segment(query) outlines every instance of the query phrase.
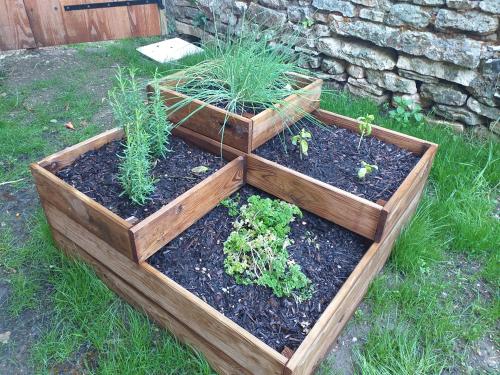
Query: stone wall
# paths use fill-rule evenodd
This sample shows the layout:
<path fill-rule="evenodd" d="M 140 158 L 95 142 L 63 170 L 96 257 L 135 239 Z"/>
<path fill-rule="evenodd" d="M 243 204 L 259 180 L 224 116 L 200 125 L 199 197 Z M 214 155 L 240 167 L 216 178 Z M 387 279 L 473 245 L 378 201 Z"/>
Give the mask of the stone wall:
<path fill-rule="evenodd" d="M 178 32 L 202 37 L 205 30 L 214 32 L 213 14 L 223 33 L 229 28 L 237 31 L 241 24 L 243 15 L 264 27 L 270 27 L 301 34 L 301 43 L 295 47 L 302 65 L 314 71 L 331 86 L 345 89 L 356 95 L 368 97 L 379 103 L 389 102 L 395 97 L 409 98 L 443 120 L 435 123 L 447 124 L 462 132 L 465 128 L 484 133 L 487 128 L 500 135 L 500 124 L 493 126 L 500 116 L 500 61 L 499 28 L 500 0 L 263 0 L 243 2 L 224 0 L 171 0 Z"/>

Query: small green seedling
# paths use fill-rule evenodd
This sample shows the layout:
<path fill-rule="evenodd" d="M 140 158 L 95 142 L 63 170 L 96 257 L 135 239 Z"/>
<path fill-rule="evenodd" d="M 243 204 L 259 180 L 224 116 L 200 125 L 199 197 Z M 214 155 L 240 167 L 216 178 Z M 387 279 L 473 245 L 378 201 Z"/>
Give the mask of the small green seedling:
<path fill-rule="evenodd" d="M 395 97 L 394 100 L 396 107 L 395 109 L 389 112 L 389 116 L 393 119 L 399 123 L 404 127 L 411 125 L 419 125 L 423 124 L 424 120 L 424 116 L 422 113 L 422 109 L 420 105 L 416 104 L 411 100 L 400 97 Z"/>
<path fill-rule="evenodd" d="M 239 193 L 233 198 L 229 197 L 221 201 L 220 204 L 228 209 L 228 213 L 230 217 L 235 217 L 239 215 L 239 205 L 240 197 Z"/>
<path fill-rule="evenodd" d="M 301 160 L 303 156 L 308 156 L 309 142 L 312 138 L 312 134 L 308 131 L 306 131 L 303 127 L 299 133 L 299 134 L 294 135 L 291 139 L 292 144 L 299 147 L 300 155 Z"/>
<path fill-rule="evenodd" d="M 364 137 L 370 136 L 372 132 L 372 124 L 374 120 L 374 115 L 367 114 L 366 116 L 360 117 L 356 120 L 360 121 L 360 123 L 358 127 L 359 128 L 360 136 L 359 142 L 357 148 L 359 150 L 362 141 Z"/>
<path fill-rule="evenodd" d="M 371 173 L 375 170 L 378 170 L 378 166 L 367 163 L 365 161 L 361 161 L 361 165 L 362 165 L 358 170 L 358 178 L 362 180 L 365 179 L 366 176 Z"/>
<path fill-rule="evenodd" d="M 314 24 L 314 20 L 308 17 L 305 17 L 301 22 L 302 26 L 305 28 L 309 28 L 313 26 Z"/>

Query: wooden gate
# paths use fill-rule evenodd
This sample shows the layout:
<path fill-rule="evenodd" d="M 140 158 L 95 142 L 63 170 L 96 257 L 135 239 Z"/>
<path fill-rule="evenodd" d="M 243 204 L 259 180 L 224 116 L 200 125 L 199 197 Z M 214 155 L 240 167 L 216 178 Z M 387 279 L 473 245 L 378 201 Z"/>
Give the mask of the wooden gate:
<path fill-rule="evenodd" d="M 85 42 L 158 35 L 162 34 L 163 24 L 160 9 L 161 1 L 151 0 L 110 1 L 98 0 L 0 0 L 0 50 L 5 50 L 29 48 Z"/>

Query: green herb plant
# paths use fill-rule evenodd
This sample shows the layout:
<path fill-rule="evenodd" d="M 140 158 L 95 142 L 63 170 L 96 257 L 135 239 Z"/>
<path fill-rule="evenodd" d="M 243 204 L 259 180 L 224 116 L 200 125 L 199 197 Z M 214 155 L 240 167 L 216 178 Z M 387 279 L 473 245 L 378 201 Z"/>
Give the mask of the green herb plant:
<path fill-rule="evenodd" d="M 361 161 L 361 166 L 358 170 L 358 178 L 362 180 L 364 180 L 366 176 L 372 173 L 373 171 L 378 170 L 378 166 L 367 163 L 365 161 Z"/>
<path fill-rule="evenodd" d="M 168 139 L 172 125 L 167 119 L 164 106 L 161 99 L 159 87 L 155 86 L 149 102 L 142 96 L 142 89 L 137 82 L 135 70 L 119 68 L 116 74 L 117 86 L 108 94 L 116 121 L 121 125 L 125 134 L 124 141 L 125 149 L 123 155 L 120 155 L 121 160 L 119 168 L 119 180 L 124 190 L 123 194 L 127 195 L 134 203 L 143 205 L 154 190 L 154 179 L 151 174 L 153 157 L 165 157 L 167 150 Z"/>
<path fill-rule="evenodd" d="M 394 101 L 397 107 L 389 112 L 389 116 L 404 127 L 412 125 L 421 125 L 424 121 L 424 117 L 421 106 L 412 102 L 411 100 L 400 97 L 395 97 Z"/>
<path fill-rule="evenodd" d="M 296 135 L 292 136 L 291 141 L 294 146 L 298 146 L 300 154 L 300 156 L 301 160 L 303 156 L 308 156 L 309 144 L 310 139 L 311 141 L 312 135 L 309 131 L 306 131 L 303 127 L 300 132 Z"/>
<path fill-rule="evenodd" d="M 220 204 L 228 209 L 228 212 L 229 216 L 234 217 L 238 216 L 239 212 L 239 205 L 240 197 L 238 192 L 234 198 L 229 197 L 221 201 Z"/>
<path fill-rule="evenodd" d="M 300 301 L 310 298 L 312 294 L 311 282 L 289 255 L 287 248 L 293 241 L 287 237 L 290 231 L 290 223 L 297 217 L 301 217 L 302 213 L 297 206 L 278 200 L 253 195 L 249 197 L 247 203 L 240 208 L 238 219 L 233 224 L 233 230 L 224 244 L 224 252 L 226 256 L 224 263 L 226 273 L 234 277 L 237 283 L 245 285 L 253 284 L 271 288 L 276 296 L 281 297 L 295 296 Z"/>
<path fill-rule="evenodd" d="M 301 21 L 301 25 L 305 28 L 311 28 L 314 24 L 314 20 L 308 17 L 306 17 Z"/>
<path fill-rule="evenodd" d="M 298 60 L 293 48 L 295 43 L 293 35 L 285 40 L 274 38 L 273 30 L 262 31 L 245 27 L 244 22 L 238 34 L 221 35 L 216 28 L 214 40 L 204 42 L 204 60 L 192 66 L 187 67 L 167 83 L 167 88 L 183 93 L 186 97 L 169 107 L 169 115 L 198 100 L 204 103 L 178 121 L 178 126 L 186 121 L 197 111 L 209 104 L 221 107 L 229 112 L 240 114 L 251 112 L 257 113 L 266 109 L 276 110 L 286 125 L 291 124 L 298 114 L 315 122 L 319 121 L 303 109 L 304 105 L 299 105 L 284 100 L 292 94 L 308 99 L 308 92 L 297 86 L 294 74 L 310 75 L 308 70 L 299 67 Z M 225 126 L 229 117 L 226 117 L 220 127 L 221 141 L 223 141 Z"/>
<path fill-rule="evenodd" d="M 372 124 L 374 120 L 374 115 L 368 114 L 367 115 L 360 117 L 356 120 L 360 121 L 360 123 L 358 127 L 360 133 L 360 137 L 357 148 L 359 150 L 361 143 L 364 138 L 365 137 L 370 136 L 372 132 Z"/>

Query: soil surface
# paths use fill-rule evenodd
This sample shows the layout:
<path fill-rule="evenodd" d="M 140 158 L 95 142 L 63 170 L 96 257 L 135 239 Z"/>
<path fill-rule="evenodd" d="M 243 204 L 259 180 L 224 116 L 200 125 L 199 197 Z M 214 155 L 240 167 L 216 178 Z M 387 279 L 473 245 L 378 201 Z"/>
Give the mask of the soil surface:
<path fill-rule="evenodd" d="M 220 157 L 201 150 L 188 144 L 178 137 L 171 137 L 169 145 L 170 150 L 165 159 L 157 159 L 151 175 L 156 179 L 155 190 L 146 204 L 142 206 L 134 203 L 126 195 L 122 195 L 123 190 L 119 182 L 119 173 L 120 155 L 123 155 L 124 147 L 121 141 L 114 141 L 96 150 L 88 152 L 82 155 L 69 166 L 59 171 L 57 175 L 65 181 L 110 210 L 125 219 L 134 216 L 138 219 L 142 220 L 197 184 L 224 165 Z M 199 174 L 192 172 L 192 169 L 201 166 L 209 167 L 206 173 Z"/>
<path fill-rule="evenodd" d="M 368 248 L 370 242 L 351 232 L 305 211 L 302 218 L 297 218 L 291 225 L 291 232 L 288 236 L 295 242 L 287 248 L 292 259 L 301 266 L 303 272 L 311 279 L 314 290 L 313 297 L 309 300 L 301 303 L 293 298 L 279 298 L 274 296 L 271 289 L 259 286 L 235 284 L 234 278 L 224 273 L 224 262 L 223 245 L 232 230 L 232 224 L 235 219 L 229 216 L 226 208 L 219 205 L 179 237 L 161 249 L 150 259 L 149 263 L 272 347 L 281 352 L 285 347 L 296 349 L 343 284 Z M 246 185 L 237 193 L 233 195 L 233 199 L 239 199 L 239 205 L 245 204 L 248 197 L 255 194 L 267 197 L 267 194 Z"/>
<path fill-rule="evenodd" d="M 313 123 L 307 119 L 303 119 L 292 127 L 290 131 L 272 139 L 257 149 L 256 154 L 302 173 L 371 201 L 375 202 L 379 199 L 388 200 L 400 185 L 419 160 L 419 156 L 394 145 L 383 142 L 374 137 L 368 137 L 364 138 L 358 151 L 359 134 L 334 126 L 321 126 Z M 292 145 L 291 139 L 294 135 L 299 133 L 302 128 L 308 130 L 312 135 L 312 139 L 309 143 L 309 149 L 308 156 L 301 156 L 298 147 Z M 363 181 L 357 177 L 358 170 L 361 166 L 361 161 L 377 166 L 379 170 L 367 175 Z"/>

